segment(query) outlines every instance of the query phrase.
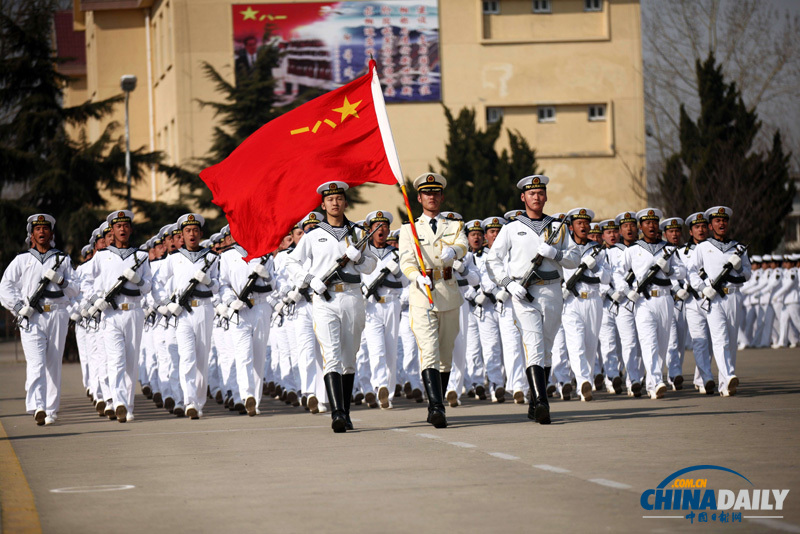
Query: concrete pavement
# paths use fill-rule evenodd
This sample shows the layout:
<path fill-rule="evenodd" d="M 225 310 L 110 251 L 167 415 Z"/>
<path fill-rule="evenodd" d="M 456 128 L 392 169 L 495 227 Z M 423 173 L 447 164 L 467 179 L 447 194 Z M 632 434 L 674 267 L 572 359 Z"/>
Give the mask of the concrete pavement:
<path fill-rule="evenodd" d="M 391 411 L 354 407 L 353 416 L 357 431 L 333 435 L 328 414 L 314 416 L 270 399 L 262 400 L 260 417 L 235 416 L 212 402 L 201 420 L 176 419 L 137 394 L 134 422 L 122 424 L 98 417 L 80 387 L 80 370 L 75 364 L 64 366 L 64 392 L 58 425 L 38 428 L 24 409 L 24 365 L 0 355 L 0 421 L 8 437 L 0 436 L 0 484 L 5 531 L 21 529 L 6 524 L 8 487 L 24 490 L 17 479 L 6 478 L 14 462 L 3 458 L 2 445 L 12 444 L 44 532 L 224 532 L 248 529 L 269 532 L 324 532 L 535 531 L 549 530 L 594 531 L 768 530 L 800 532 L 800 381 L 800 349 L 740 351 L 737 372 L 741 379 L 740 394 L 732 398 L 700 395 L 692 389 L 669 393 L 664 400 L 635 399 L 599 393 L 591 403 L 552 401 L 553 425 L 543 427 L 526 420 L 526 406 L 463 399 L 464 406 L 448 410 L 449 429 L 438 430 L 425 423 L 425 406 L 401 399 Z M 690 523 L 681 511 L 646 512 L 640 505 L 640 494 L 680 468 L 709 464 L 724 466 L 747 477 L 755 488 L 790 488 L 783 511 L 751 514 L 784 516 L 780 519 L 743 519 L 741 523 Z M 740 488 L 730 476 L 704 472 L 688 478 L 707 477 L 709 488 Z M 686 354 L 685 377 L 693 374 L 692 356 Z M 644 519 L 645 514 L 680 516 L 669 519 Z"/>

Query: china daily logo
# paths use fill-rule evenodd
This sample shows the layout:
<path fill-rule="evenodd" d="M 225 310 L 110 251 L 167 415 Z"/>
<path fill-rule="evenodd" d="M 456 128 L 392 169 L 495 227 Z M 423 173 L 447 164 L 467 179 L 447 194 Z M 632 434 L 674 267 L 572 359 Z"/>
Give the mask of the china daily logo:
<path fill-rule="evenodd" d="M 670 515 L 644 515 L 643 518 L 684 518 L 692 522 L 740 522 L 744 519 L 782 519 L 780 512 L 789 493 L 790 489 L 756 488 L 752 482 L 741 474 L 728 468 L 712 465 L 697 465 L 677 471 L 666 478 L 654 489 L 645 490 L 641 495 L 640 504 L 646 512 L 674 512 Z M 728 481 L 727 488 L 716 489 L 710 486 L 708 476 Z M 715 471 L 718 473 L 707 473 L 684 476 L 697 471 Z M 727 489 L 735 486 L 745 486 L 739 489 Z M 718 472 L 729 473 L 724 475 Z"/>

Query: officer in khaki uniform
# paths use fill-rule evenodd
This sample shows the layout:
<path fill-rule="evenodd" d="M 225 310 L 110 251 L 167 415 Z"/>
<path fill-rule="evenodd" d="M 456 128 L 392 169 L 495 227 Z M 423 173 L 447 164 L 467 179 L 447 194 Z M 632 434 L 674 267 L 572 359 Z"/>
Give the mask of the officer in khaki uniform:
<path fill-rule="evenodd" d="M 404 225 L 399 236 L 400 267 L 405 275 L 412 283 L 409 287 L 410 323 L 418 346 L 423 380 L 429 399 L 429 411 L 428 422 L 439 429 L 447 426 L 443 401 L 443 385 L 448 382 L 455 339 L 459 330 L 459 313 L 463 299 L 453 272 L 453 262 L 464 257 L 468 249 L 468 242 L 463 229 L 463 222 L 442 217 L 440 210 L 446 179 L 437 173 L 426 173 L 416 178 L 413 185 L 418 192 L 418 199 L 424 211 L 415 224 L 420 243 L 420 247 L 427 272 L 423 274 L 417 259 L 412 231 L 410 225 Z M 433 299 L 433 309 L 429 304 L 425 287 L 430 288 Z"/>

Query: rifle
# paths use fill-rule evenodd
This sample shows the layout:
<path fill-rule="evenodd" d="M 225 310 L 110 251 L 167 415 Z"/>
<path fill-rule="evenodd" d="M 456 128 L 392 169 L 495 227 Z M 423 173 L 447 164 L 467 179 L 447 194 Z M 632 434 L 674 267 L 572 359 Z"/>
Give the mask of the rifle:
<path fill-rule="evenodd" d="M 368 299 L 375 294 L 376 298 L 378 289 L 386 278 L 391 273 L 387 267 L 383 267 L 380 271 L 378 276 L 371 282 L 369 286 L 363 286 L 362 289 L 365 299 Z"/>
<path fill-rule="evenodd" d="M 259 277 L 255 272 L 251 272 L 248 276 L 248 279 L 241 291 L 237 296 L 238 299 L 244 301 L 248 308 L 252 308 L 253 304 L 250 303 L 249 296 L 253 291 L 256 285 L 256 283 Z M 266 255 L 261 258 L 260 264 L 265 265 L 268 260 L 270 256 Z"/>
<path fill-rule="evenodd" d="M 587 266 L 582 262 L 577 269 L 566 283 L 566 289 L 571 292 L 574 296 L 578 297 L 578 292 L 575 288 L 577 284 L 587 269 Z M 593 249 L 590 256 L 595 259 L 602 249 L 602 245 L 596 245 Z"/>
<path fill-rule="evenodd" d="M 181 306 L 189 312 L 193 313 L 192 307 L 189 303 L 192 294 L 200 282 L 193 277 L 188 285 L 177 301 Z M 203 273 L 207 273 L 208 271 L 213 265 L 218 257 L 218 255 L 214 254 L 214 258 L 210 261 L 208 261 L 208 253 L 204 259 L 204 265 L 201 269 Z"/>
<path fill-rule="evenodd" d="M 723 285 L 732 271 L 734 270 L 730 262 L 726 262 L 724 265 L 722 270 L 716 278 L 712 282 L 710 286 L 718 293 L 723 292 Z M 710 312 L 711 306 L 711 300 L 704 296 L 700 308 L 707 312 Z M 736 247 L 736 255 L 741 257 L 746 251 L 749 245 L 741 245 Z"/>
<path fill-rule="evenodd" d="M 535 278 L 539 278 L 538 269 L 541 265 L 545 257 L 537 253 L 535 257 L 531 261 L 531 265 L 526 273 L 520 283 L 526 289 L 533 284 Z M 555 237 L 561 230 L 566 220 L 561 219 L 560 224 L 557 231 L 552 231 L 545 242 L 547 245 L 551 245 Z M 529 293 L 525 295 L 528 302 L 533 302 L 533 298 Z"/>
<path fill-rule="evenodd" d="M 40 280 L 34 292 L 28 299 L 28 305 L 38 313 L 43 314 L 44 310 L 40 303 L 41 300 L 47 287 L 51 282 L 50 280 L 43 276 Z M 66 254 L 57 254 L 55 263 L 52 268 L 55 272 L 67 257 Z M 22 324 L 25 322 L 29 324 L 29 319 L 26 317 L 18 316 L 15 321 L 18 328 L 23 328 Z"/>
<path fill-rule="evenodd" d="M 647 289 L 655 278 L 657 274 L 662 269 L 655 263 L 650 267 L 635 291 L 647 299 L 651 298 L 650 294 L 647 291 Z M 662 258 L 668 261 L 671 256 L 677 251 L 677 247 L 667 250 L 666 244 L 663 249 Z M 627 308 L 631 311 L 633 309 Z"/>
<path fill-rule="evenodd" d="M 124 275 L 120 275 L 116 283 L 106 294 L 103 298 L 110 306 L 113 310 L 117 310 L 118 306 L 115 301 L 116 297 L 120 294 L 126 282 L 128 282 Z M 134 272 L 147 260 L 148 256 L 146 253 L 140 256 L 137 250 L 134 254 L 136 260 L 134 264 L 131 268 Z"/>
<path fill-rule="evenodd" d="M 320 278 L 327 287 L 334 276 L 336 276 L 339 269 L 343 268 L 348 264 L 350 260 L 346 254 L 344 254 L 335 261 L 333 266 Z M 380 227 L 376 226 L 376 228 L 368 234 L 365 234 L 354 246 L 359 249 L 364 246 L 378 229 Z M 325 300 L 330 301 L 331 297 L 327 290 L 322 295 Z"/>

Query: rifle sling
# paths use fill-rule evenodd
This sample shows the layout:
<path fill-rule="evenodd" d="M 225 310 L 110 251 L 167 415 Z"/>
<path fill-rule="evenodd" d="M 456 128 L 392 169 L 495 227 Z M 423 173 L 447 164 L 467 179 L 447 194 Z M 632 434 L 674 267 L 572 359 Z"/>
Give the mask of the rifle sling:
<path fill-rule="evenodd" d="M 42 297 L 46 298 L 50 298 L 52 299 L 64 297 L 64 293 L 60 290 L 54 291 L 43 290 L 45 291 L 42 291 Z"/>
<path fill-rule="evenodd" d="M 402 283 L 398 281 L 392 281 L 384 279 L 381 284 L 382 287 L 384 287 L 396 289 L 402 289 Z"/>
<path fill-rule="evenodd" d="M 191 293 L 190 297 L 197 298 L 211 298 L 214 294 L 210 291 L 206 291 L 198 290 L 196 287 Z"/>
<path fill-rule="evenodd" d="M 265 286 L 254 285 L 252 289 L 253 294 L 254 293 L 267 293 L 272 291 L 272 287 L 269 284 Z"/>
<path fill-rule="evenodd" d="M 339 269 L 329 281 L 329 284 L 344 283 L 360 283 L 361 281 L 360 275 L 356 274 L 352 274 L 344 272 Z"/>
<path fill-rule="evenodd" d="M 141 296 L 141 293 L 139 289 L 129 289 L 124 286 L 120 288 L 119 294 L 127 296 L 134 297 Z"/>

